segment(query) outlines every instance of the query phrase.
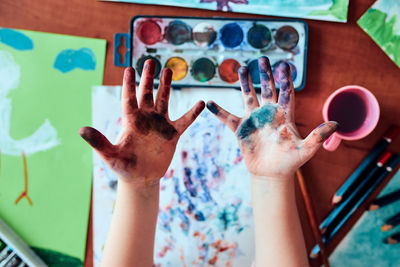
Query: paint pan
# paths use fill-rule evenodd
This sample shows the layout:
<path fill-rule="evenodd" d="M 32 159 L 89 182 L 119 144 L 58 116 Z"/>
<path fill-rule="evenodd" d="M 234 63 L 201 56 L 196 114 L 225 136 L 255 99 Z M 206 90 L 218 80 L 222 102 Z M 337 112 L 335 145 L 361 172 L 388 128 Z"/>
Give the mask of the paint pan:
<path fill-rule="evenodd" d="M 184 22 L 180 20 L 174 20 L 169 23 L 165 30 L 165 39 L 170 43 L 176 45 L 180 45 L 191 40 L 191 34 L 192 36 L 191 28 L 189 25 Z"/>
<path fill-rule="evenodd" d="M 254 48 L 261 49 L 265 48 L 271 44 L 272 36 L 270 29 L 266 26 L 261 24 L 255 24 L 248 30 L 247 35 L 247 40 L 250 45 L 254 47 Z"/>
<path fill-rule="evenodd" d="M 239 80 L 238 71 L 241 65 L 240 64 L 237 60 L 231 58 L 229 59 L 225 59 L 221 64 L 218 69 L 218 72 L 221 79 L 226 82 L 231 84 L 236 82 Z"/>
<path fill-rule="evenodd" d="M 196 81 L 205 82 L 210 80 L 214 77 L 216 70 L 216 68 L 214 62 L 207 58 L 203 57 L 198 59 L 193 63 L 191 70 L 191 74 Z"/>
<path fill-rule="evenodd" d="M 275 37 L 276 45 L 281 48 L 285 50 L 291 50 L 296 47 L 299 41 L 299 35 L 295 28 L 291 26 L 284 26 L 280 28 L 279 28 L 275 35 Z"/>
<path fill-rule="evenodd" d="M 229 23 L 223 26 L 220 31 L 220 40 L 224 47 L 229 48 L 234 48 L 240 45 L 242 42 L 244 38 L 244 34 L 242 28 L 238 23 L 234 22 L 235 23 Z"/>
<path fill-rule="evenodd" d="M 141 76 L 145 61 L 149 59 L 153 60 L 155 63 L 155 78 L 158 78 L 161 71 L 161 65 L 159 60 L 155 57 L 148 55 L 147 56 L 143 55 L 142 57 L 138 59 L 136 65 L 136 69 L 139 75 L 140 76 Z"/>
<path fill-rule="evenodd" d="M 165 65 L 165 67 L 171 69 L 173 74 L 172 75 L 172 80 L 174 81 L 178 81 L 183 79 L 187 74 L 188 70 L 188 66 L 186 62 L 183 58 L 179 57 L 172 57 L 168 59 Z"/>
<path fill-rule="evenodd" d="M 211 45 L 216 40 L 217 34 L 212 24 L 205 22 L 204 22 L 197 24 L 193 29 L 193 40 L 198 46 L 203 47 Z"/>
<path fill-rule="evenodd" d="M 240 66 L 248 66 L 253 84 L 256 90 L 260 91 L 260 79 L 257 59 L 261 56 L 268 56 L 273 67 L 283 60 L 289 62 L 294 77 L 293 81 L 295 90 L 301 90 L 304 86 L 306 66 L 307 36 L 308 29 L 306 23 L 300 20 L 213 18 L 191 17 L 157 16 L 137 16 L 132 19 L 130 38 L 131 44 L 130 65 L 137 68 L 137 75 L 140 76 L 145 60 L 150 58 L 156 61 L 156 77 L 154 85 L 158 86 L 161 67 L 169 67 L 173 73 L 173 87 L 224 87 L 240 89 L 239 77 L 237 72 Z M 140 81 L 139 77 L 135 80 Z"/>
<path fill-rule="evenodd" d="M 162 35 L 161 28 L 158 23 L 152 20 L 145 20 L 138 24 L 137 31 L 137 35 L 140 40 L 145 44 L 150 45 L 152 45 L 158 42 L 162 39 Z"/>

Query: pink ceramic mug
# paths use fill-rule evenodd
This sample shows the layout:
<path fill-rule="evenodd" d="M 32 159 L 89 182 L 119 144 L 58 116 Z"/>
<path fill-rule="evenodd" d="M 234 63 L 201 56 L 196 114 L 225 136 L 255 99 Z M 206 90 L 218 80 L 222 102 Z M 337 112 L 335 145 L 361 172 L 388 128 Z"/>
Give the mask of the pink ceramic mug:
<path fill-rule="evenodd" d="M 323 147 L 329 151 L 334 151 L 339 145 L 342 140 L 358 140 L 368 135 L 375 127 L 378 123 L 380 112 L 378 101 L 372 93 L 363 87 L 355 85 L 350 85 L 341 88 L 332 93 L 328 98 L 324 104 L 322 112 L 324 121 L 337 121 L 339 124 L 338 130 L 324 142 Z"/>

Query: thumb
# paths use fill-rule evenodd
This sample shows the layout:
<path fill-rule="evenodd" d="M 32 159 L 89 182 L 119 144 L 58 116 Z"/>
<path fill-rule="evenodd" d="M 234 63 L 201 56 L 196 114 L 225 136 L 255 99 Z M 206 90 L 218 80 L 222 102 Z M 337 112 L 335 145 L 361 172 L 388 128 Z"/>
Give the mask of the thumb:
<path fill-rule="evenodd" d="M 104 135 L 97 130 L 93 128 L 89 127 L 81 127 L 79 131 L 80 136 L 94 149 L 101 155 L 104 156 L 110 156 L 115 150 L 115 148 Z"/>
<path fill-rule="evenodd" d="M 302 146 L 308 155 L 310 157 L 315 154 L 325 140 L 326 140 L 336 131 L 338 127 L 338 123 L 334 121 L 329 121 L 324 123 L 323 123 L 313 130 L 303 141 L 303 142 Z"/>

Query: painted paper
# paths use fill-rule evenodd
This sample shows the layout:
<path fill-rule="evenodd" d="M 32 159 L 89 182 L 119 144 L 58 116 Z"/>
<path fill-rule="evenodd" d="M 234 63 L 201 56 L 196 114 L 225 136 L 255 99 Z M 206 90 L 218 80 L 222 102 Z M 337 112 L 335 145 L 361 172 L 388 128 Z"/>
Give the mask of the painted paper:
<path fill-rule="evenodd" d="M 84 261 L 91 191 L 91 150 L 78 134 L 79 127 L 91 124 L 91 86 L 102 84 L 105 55 L 105 40 L 101 40 L 63 35 L 12 29 L 0 28 L 0 216 L 27 244 L 31 246 L 49 266 L 82 266 Z"/>
<path fill-rule="evenodd" d="M 400 230 L 395 228 L 386 232 L 382 232 L 380 228 L 384 225 L 386 220 L 400 211 L 398 201 L 373 211 L 366 211 L 337 247 L 329 258 L 331 265 L 335 267 L 346 266 L 360 267 L 367 266 L 380 266 L 384 267 L 395 266 L 400 266 L 400 260 L 399 253 L 400 243 L 391 245 L 384 244 L 383 240 Z M 388 194 L 400 188 L 400 173 L 398 171 L 379 196 Z"/>
<path fill-rule="evenodd" d="M 349 0 L 161 0 L 102 0 L 106 1 L 127 2 L 132 3 L 147 4 L 164 5 L 205 9 L 222 11 L 246 13 L 287 17 L 292 17 L 332 21 L 343 22 L 347 22 L 347 16 Z"/>
<path fill-rule="evenodd" d="M 372 38 L 400 69 L 400 1 L 396 0 L 377 0 L 371 7 L 358 21 L 359 26 Z"/>
<path fill-rule="evenodd" d="M 208 111 L 204 111 L 181 137 L 170 167 L 161 181 L 160 206 L 157 224 L 154 257 L 155 266 L 239 266 L 250 266 L 254 256 L 254 238 L 249 175 L 242 159 L 236 138 L 231 131 Z M 102 251 L 110 223 L 116 196 L 117 178 L 95 153 L 94 160 L 93 224 L 94 228 L 94 265 L 99 267 Z M 171 92 L 169 114 L 173 121 L 182 115 L 200 99 L 212 99 L 236 115 L 241 116 L 244 110 L 240 91 L 225 89 L 184 89 Z M 121 128 L 120 87 L 93 87 L 93 126 L 104 133 L 111 140 L 115 140 Z"/>

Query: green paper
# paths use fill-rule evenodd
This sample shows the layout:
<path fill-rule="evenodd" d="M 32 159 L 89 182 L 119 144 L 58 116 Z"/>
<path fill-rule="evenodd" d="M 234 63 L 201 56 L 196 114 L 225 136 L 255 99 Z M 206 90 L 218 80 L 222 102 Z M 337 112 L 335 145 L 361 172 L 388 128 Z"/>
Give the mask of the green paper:
<path fill-rule="evenodd" d="M 400 68 L 400 1 L 396 0 L 380 0 L 375 3 L 358 21 L 359 26 L 374 40 L 395 63 Z"/>
<path fill-rule="evenodd" d="M 92 153 L 90 148 L 81 138 L 78 133 L 79 128 L 91 124 L 91 86 L 102 84 L 104 65 L 106 41 L 96 39 L 21 30 L 0 29 L 0 132 L 1 163 L 0 168 L 0 217 L 24 240 L 31 246 L 40 251 L 52 251 L 52 253 L 40 253 L 47 262 L 45 255 L 50 255 L 52 263 L 46 262 L 52 266 L 71 266 L 67 263 L 73 259 L 75 266 L 83 265 L 86 245 L 86 239 L 90 206 L 92 167 Z M 15 200 L 24 191 L 25 181 L 22 149 L 25 151 L 28 177 L 28 195 L 32 201 L 32 206 L 24 196 L 16 205 Z M 46 131 L 38 134 L 35 142 L 32 136 L 41 127 L 45 127 Z M 9 116 L 9 128 L 3 125 Z M 7 100 L 12 107 L 7 112 Z M 16 74 L 19 67 L 20 73 L 19 80 Z M 49 128 L 55 132 L 51 136 Z"/>

